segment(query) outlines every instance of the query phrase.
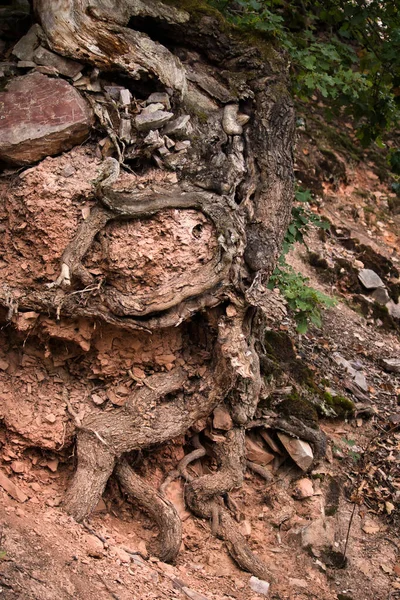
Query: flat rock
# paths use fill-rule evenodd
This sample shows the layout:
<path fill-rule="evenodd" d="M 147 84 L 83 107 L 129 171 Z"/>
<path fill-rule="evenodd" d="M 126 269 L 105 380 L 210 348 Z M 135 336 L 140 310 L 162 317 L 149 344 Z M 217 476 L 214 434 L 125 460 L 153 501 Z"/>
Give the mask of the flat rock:
<path fill-rule="evenodd" d="M 148 131 L 161 128 L 172 119 L 174 113 L 167 112 L 162 110 L 158 110 L 150 113 L 143 113 L 138 114 L 135 118 L 135 122 L 136 126 L 139 131 Z"/>
<path fill-rule="evenodd" d="M 170 101 L 169 96 L 167 93 L 161 92 L 154 92 L 156 93 L 152 93 L 147 99 L 145 104 L 161 103 L 168 111 L 170 108 Z"/>
<path fill-rule="evenodd" d="M 11 164 L 22 165 L 28 165 L 36 162 L 47 156 L 52 156 L 67 150 L 84 141 L 88 134 L 93 120 L 92 113 L 86 102 L 76 90 L 67 82 L 61 79 L 53 79 L 39 73 L 35 72 L 24 76 L 13 79 L 5 92 L 0 92 L 0 106 L 2 106 L 2 118 L 0 122 L 0 159 Z"/>
<path fill-rule="evenodd" d="M 39 46 L 43 37 L 44 39 L 44 33 L 42 29 L 39 24 L 34 24 L 29 30 L 17 43 L 14 47 L 12 53 L 15 56 L 21 60 L 19 61 L 33 61 L 34 52 Z"/>
<path fill-rule="evenodd" d="M 400 319 L 400 303 L 396 303 L 392 300 L 390 300 L 386 305 L 387 310 L 388 308 L 389 315 L 395 318 Z"/>
<path fill-rule="evenodd" d="M 35 51 L 33 55 L 33 60 L 39 65 L 55 68 L 57 72 L 64 76 L 71 78 L 75 77 L 83 68 L 82 64 L 73 60 L 65 58 L 41 46 L 39 46 Z"/>
<path fill-rule="evenodd" d="M 367 381 L 365 376 L 362 372 L 358 371 L 355 375 L 354 377 L 354 381 L 362 391 L 367 392 L 368 392 L 368 386 Z"/>
<path fill-rule="evenodd" d="M 269 592 L 269 589 L 270 585 L 267 581 L 263 580 L 260 579 L 252 575 L 249 581 L 250 588 L 255 592 L 262 595 L 267 596 Z"/>
<path fill-rule="evenodd" d="M 400 373 L 400 358 L 394 358 L 392 359 L 383 359 L 382 358 L 381 363 L 383 367 L 387 372 Z"/>
<path fill-rule="evenodd" d="M 266 465 L 273 461 L 274 455 L 264 450 L 262 446 L 249 436 L 246 436 L 246 442 L 245 440 L 246 450 L 246 458 L 250 461 L 260 465 Z"/>
<path fill-rule="evenodd" d="M 15 500 L 22 503 L 26 501 L 28 497 L 22 490 L 0 471 L 0 486 Z"/>
<path fill-rule="evenodd" d="M 232 419 L 227 409 L 223 407 L 217 407 L 213 413 L 213 428 L 226 431 L 232 429 L 233 425 Z"/>
<path fill-rule="evenodd" d="M 174 137 L 179 137 L 187 135 L 190 116 L 188 115 L 183 115 L 172 121 L 163 129 L 163 134 Z"/>
<path fill-rule="evenodd" d="M 381 279 L 373 270 L 369 269 L 363 269 L 359 271 L 358 277 L 363 286 L 368 289 L 375 289 L 380 287 L 384 287 L 384 283 Z"/>
<path fill-rule="evenodd" d="M 290 456 L 294 461 L 302 470 L 307 471 L 312 464 L 313 460 L 313 453 L 310 445 L 306 442 L 289 436 L 280 432 L 276 432 L 279 438 L 286 450 Z"/>
<path fill-rule="evenodd" d="M 374 300 L 378 303 L 384 305 L 385 305 L 390 301 L 390 297 L 386 288 L 384 287 L 379 287 L 375 289 L 371 295 Z"/>

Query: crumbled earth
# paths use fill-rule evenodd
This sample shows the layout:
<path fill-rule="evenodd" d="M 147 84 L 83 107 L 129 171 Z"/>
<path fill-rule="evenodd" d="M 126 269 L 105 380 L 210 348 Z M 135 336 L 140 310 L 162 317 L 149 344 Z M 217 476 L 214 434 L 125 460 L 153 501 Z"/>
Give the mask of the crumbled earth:
<path fill-rule="evenodd" d="M 308 249 L 296 247 L 287 258 L 294 268 L 310 278 L 310 285 L 339 299 L 338 304 L 324 313 L 322 327 L 299 336 L 289 315 L 274 327 L 292 337 L 296 358 L 308 367 L 321 390 L 353 400 L 355 416 L 337 419 L 327 409 L 318 422 L 329 439 L 326 457 L 308 473 L 302 472 L 284 451 L 274 430 L 263 448 L 275 457 L 266 467 L 269 481 L 248 470 L 243 487 L 230 495 L 240 527 L 253 550 L 269 565 L 271 599 L 379 600 L 400 598 L 400 546 L 398 540 L 400 485 L 398 466 L 400 447 L 399 416 L 400 374 L 386 371 L 381 359 L 399 358 L 399 327 L 397 319 L 378 309 L 356 276 L 360 268 L 373 268 L 383 280 L 394 303 L 399 302 L 399 216 L 389 212 L 391 191 L 375 171 L 377 162 L 359 163 L 360 155 L 316 137 L 315 130 L 300 133 L 297 177 L 317 195 L 314 210 L 331 222 L 331 232 L 323 238 L 315 231 L 308 237 Z M 133 598 L 192 600 L 262 599 L 250 586 L 250 575 L 238 569 L 228 555 L 223 543 L 212 536 L 209 524 L 186 511 L 181 480 L 170 483 L 167 493 L 183 520 L 183 546 L 175 565 L 162 563 L 147 551 L 157 533 L 154 523 L 124 496 L 116 480 L 111 479 L 101 501 L 88 522 L 79 525 L 64 513 L 61 503 L 75 467 L 74 440 L 77 416 L 81 420 L 87 412 L 106 412 L 123 405 L 129 395 L 155 368 L 165 372 L 184 361 L 200 371 L 208 349 L 193 342 L 190 325 L 161 332 L 129 331 L 83 319 L 57 322 L 34 312 L 20 314 L 14 308 L 13 324 L 0 330 L 0 503 L 0 593 L 4 599 Z M 93 142 L 21 172 L 6 171 L 1 179 L 0 225 L 3 237 L 0 260 L 0 278 L 10 284 L 40 288 L 58 276 L 60 255 L 94 202 L 91 181 L 96 177 L 100 162 Z M 148 291 L 179 284 L 178 262 L 195 275 L 213 254 L 216 242 L 211 223 L 193 211 L 167 211 L 146 221 L 109 225 L 87 255 L 85 264 L 95 279 L 104 273 L 120 291 L 144 297 Z M 190 440 L 182 437 L 162 446 L 133 455 L 136 471 L 157 488 L 192 448 Z M 150 185 L 172 174 L 155 169 L 143 175 L 124 174 L 120 184 Z M 215 466 L 210 458 L 193 462 L 188 469 L 198 475 L 214 471 Z M 170 240 L 179 238 L 182 257 L 172 257 Z M 108 264 L 99 264 L 100 244 Z M 209 423 L 205 435 L 216 436 Z M 272 393 L 281 398 L 279 388 Z"/>

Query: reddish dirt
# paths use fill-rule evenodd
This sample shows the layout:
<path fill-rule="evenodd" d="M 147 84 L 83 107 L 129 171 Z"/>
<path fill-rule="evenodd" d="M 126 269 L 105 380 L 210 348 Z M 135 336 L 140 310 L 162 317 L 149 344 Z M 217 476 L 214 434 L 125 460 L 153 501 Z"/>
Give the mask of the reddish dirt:
<path fill-rule="evenodd" d="M 19 488 L 19 500 L 11 497 L 0 484 L 0 594 L 7 599 L 119 598 L 239 600 L 262 599 L 249 586 L 250 575 L 239 570 L 229 558 L 222 542 L 211 537 L 210 524 L 192 516 L 184 507 L 182 483 L 172 483 L 167 493 L 183 517 L 183 544 L 176 565 L 167 565 L 148 555 L 146 545 L 157 533 L 152 522 L 123 496 L 115 480 L 110 481 L 103 498 L 87 526 L 104 541 L 67 516 L 60 505 L 74 468 L 74 427 L 62 395 L 66 388 L 74 411 L 81 417 L 88 411 L 110 411 L 123 404 L 130 391 L 155 368 L 162 371 L 191 360 L 186 349 L 191 330 L 173 328 L 162 333 L 130 332 L 82 319 L 70 323 L 28 313 L 15 315 L 11 326 L 3 326 L 0 337 L 0 461 L 0 472 Z M 310 266 L 303 247 L 294 250 L 289 259 L 294 268 L 311 278 L 310 285 L 342 298 L 342 302 L 324 314 L 323 327 L 298 337 L 289 318 L 276 325 L 292 333 L 297 353 L 334 393 L 350 393 L 344 389 L 345 372 L 333 359 L 336 351 L 349 361 L 359 361 L 368 383 L 367 395 L 376 412 L 368 418 L 361 413 L 350 421 L 324 419 L 321 424 L 330 439 L 327 458 L 312 471 L 313 496 L 302 501 L 292 498 L 296 482 L 305 475 L 288 459 L 275 461 L 271 467 L 272 480 L 269 484 L 253 473 L 247 473 L 243 488 L 231 495 L 239 507 L 240 527 L 254 550 L 267 562 L 271 571 L 271 598 L 278 600 L 324 599 L 381 600 L 400 598 L 400 550 L 395 525 L 390 519 L 382 489 L 382 506 L 360 492 L 355 505 L 348 499 L 364 478 L 360 456 L 368 457 L 369 440 L 385 431 L 392 415 L 399 415 L 400 376 L 384 372 L 379 360 L 400 355 L 397 332 L 385 329 L 375 318 L 360 316 L 341 282 Z M 9 285 L 40 287 L 57 277 L 60 255 L 93 202 L 90 181 L 96 177 L 98 164 L 89 145 L 56 158 L 49 158 L 23 173 L 7 175 L 0 183 L 5 200 L 0 204 L 1 220 L 10 226 L 5 229 L 0 260 L 0 277 Z M 121 274 L 129 278 L 129 291 L 144 295 L 150 281 L 152 290 L 171 283 L 186 267 L 196 272 L 210 257 L 215 243 L 211 226 L 196 212 L 168 211 L 148 221 L 109 226 L 102 242 L 108 249 L 108 274 L 117 285 Z M 398 221 L 388 213 L 384 204 L 389 192 L 368 167 L 347 167 L 345 181 L 338 182 L 333 200 L 333 184 L 328 181 L 319 211 L 329 217 L 336 228 L 347 227 L 363 242 L 398 264 Z M 138 472 L 157 487 L 190 448 L 186 439 L 179 439 L 136 456 Z M 301 530 L 322 520 L 333 533 L 332 547 L 343 553 L 348 538 L 346 568 L 334 568 L 321 548 L 308 549 L 301 546 Z M 323 243 L 314 233 L 309 240 L 310 249 L 326 255 L 334 264 L 338 256 L 353 261 L 358 259 L 333 236 Z M 155 178 L 154 172 L 142 178 L 127 174 L 121 184 L 147 184 Z M 185 250 L 179 260 L 170 254 L 170 240 L 178 237 Z M 385 216 L 367 223 L 365 206 L 378 206 Z M 393 460 L 398 460 L 399 434 L 395 428 L 391 435 Z M 86 261 L 92 270 L 99 268 L 96 244 Z M 195 463 L 192 468 L 198 474 L 214 468 L 213 462 Z M 354 192 L 355 188 L 375 196 L 377 202 Z M 202 351 L 194 349 L 196 365 L 201 364 Z M 399 497 L 393 494 L 393 501 L 397 508 Z M 354 208 L 360 216 L 351 220 Z M 317 530 L 315 546 L 321 541 Z"/>

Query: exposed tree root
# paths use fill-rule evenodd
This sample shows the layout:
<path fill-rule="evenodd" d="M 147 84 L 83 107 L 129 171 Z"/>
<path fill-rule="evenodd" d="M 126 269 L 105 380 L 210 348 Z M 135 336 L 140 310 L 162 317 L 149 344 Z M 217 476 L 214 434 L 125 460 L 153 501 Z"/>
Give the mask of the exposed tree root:
<path fill-rule="evenodd" d="M 232 557 L 241 568 L 263 579 L 270 579 L 270 574 L 265 564 L 251 551 L 245 538 L 239 531 L 235 522 L 225 507 L 221 506 L 218 501 L 218 497 L 227 493 L 231 490 L 241 486 L 243 480 L 244 432 L 243 428 L 236 428 L 227 433 L 226 442 L 215 445 L 215 451 L 219 465 L 219 471 L 212 475 L 206 475 L 190 481 L 185 488 L 185 498 L 190 509 L 199 517 L 211 520 L 216 535 L 225 541 Z"/>
<path fill-rule="evenodd" d="M 246 466 L 252 471 L 260 476 L 267 481 L 271 481 L 273 478 L 271 472 L 266 469 L 262 466 L 255 463 L 251 461 L 247 460 L 246 462 Z"/>
<path fill-rule="evenodd" d="M 184 457 L 179 463 L 176 469 L 170 472 L 160 487 L 160 493 L 164 495 L 168 487 L 172 482 L 180 477 L 184 477 L 186 481 L 190 481 L 194 478 L 188 473 L 187 468 L 189 464 L 205 456 L 206 454 L 206 449 L 202 445 L 199 440 L 199 436 L 196 434 L 192 439 L 192 444 L 196 449 L 184 456 Z"/>
<path fill-rule="evenodd" d="M 115 472 L 118 479 L 124 489 L 132 498 L 136 500 L 139 504 L 156 522 L 160 531 L 157 547 L 151 549 L 152 553 L 159 557 L 161 561 L 168 562 L 174 561 L 178 554 L 181 545 L 182 535 L 182 526 L 180 518 L 173 504 L 166 499 L 135 473 L 129 465 L 126 459 L 122 459 L 118 461 Z"/>

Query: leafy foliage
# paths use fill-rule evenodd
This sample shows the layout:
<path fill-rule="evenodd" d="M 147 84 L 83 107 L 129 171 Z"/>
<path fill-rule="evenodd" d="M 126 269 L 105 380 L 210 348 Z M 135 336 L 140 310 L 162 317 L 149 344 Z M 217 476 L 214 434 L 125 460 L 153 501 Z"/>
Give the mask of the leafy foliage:
<path fill-rule="evenodd" d="M 345 110 L 354 117 L 359 126 L 358 133 L 361 141 L 366 145 L 375 139 L 381 144 L 380 135 L 398 120 L 400 108 L 400 5 L 392 0 L 274 0 L 209 0 L 237 26 L 245 30 L 254 31 L 279 41 L 290 55 L 294 93 L 301 99 L 308 100 L 312 94 L 317 93 L 329 100 L 330 110 L 337 113 Z"/>
<path fill-rule="evenodd" d="M 310 322 L 317 327 L 321 327 L 321 308 L 335 306 L 335 300 L 307 285 L 309 279 L 294 271 L 284 258 L 295 242 L 305 243 L 304 237 L 312 225 L 328 230 L 329 224 L 300 204 L 295 204 L 292 210 L 292 220 L 285 235 L 282 253 L 277 267 L 271 277 L 269 283 L 271 289 L 277 287 L 287 302 L 294 315 L 299 333 L 305 333 Z M 311 201 L 311 191 L 298 188 L 296 192 L 296 199 L 298 203 L 305 203 Z"/>

